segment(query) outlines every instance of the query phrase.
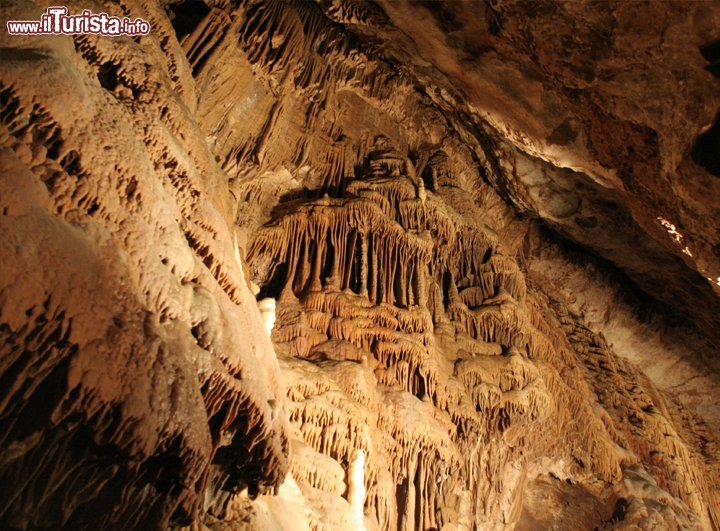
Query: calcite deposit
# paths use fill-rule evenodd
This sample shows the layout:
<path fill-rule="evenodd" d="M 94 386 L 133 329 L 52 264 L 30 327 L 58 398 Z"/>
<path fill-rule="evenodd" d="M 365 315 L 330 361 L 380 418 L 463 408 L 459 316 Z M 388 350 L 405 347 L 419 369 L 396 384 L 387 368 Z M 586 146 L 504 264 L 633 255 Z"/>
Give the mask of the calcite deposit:
<path fill-rule="evenodd" d="M 311 531 L 720 531 L 720 124 L 720 4 L 711 2 L 308 0 L 169 1 L 135 0 L 88 4 L 69 0 L 70 14 L 86 9 L 150 22 L 147 36 L 0 34 L 0 530 Z M 1 21 L 38 20 L 50 4 L 16 0 L 0 4 Z"/>

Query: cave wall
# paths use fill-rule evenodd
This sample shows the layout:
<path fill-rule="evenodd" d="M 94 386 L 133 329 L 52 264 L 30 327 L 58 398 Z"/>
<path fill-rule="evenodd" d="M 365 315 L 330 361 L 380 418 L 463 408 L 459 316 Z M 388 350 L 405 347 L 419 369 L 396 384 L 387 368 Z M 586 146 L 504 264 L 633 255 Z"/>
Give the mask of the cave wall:
<path fill-rule="evenodd" d="M 719 185 L 705 146 L 720 96 L 708 62 L 718 6 L 702 3 L 633 4 L 307 1 L 172 4 L 126 0 L 93 9 L 150 21 L 153 31 L 144 37 L 1 36 L 0 264 L 0 478 L 0 527 L 11 529 L 380 529 L 384 530 L 675 529 L 720 529 L 718 299 Z M 47 5 L 21 1 L 0 5 L 3 20 L 37 20 Z M 640 31 L 631 21 L 652 21 Z M 71 1 L 70 13 L 87 7 Z"/>

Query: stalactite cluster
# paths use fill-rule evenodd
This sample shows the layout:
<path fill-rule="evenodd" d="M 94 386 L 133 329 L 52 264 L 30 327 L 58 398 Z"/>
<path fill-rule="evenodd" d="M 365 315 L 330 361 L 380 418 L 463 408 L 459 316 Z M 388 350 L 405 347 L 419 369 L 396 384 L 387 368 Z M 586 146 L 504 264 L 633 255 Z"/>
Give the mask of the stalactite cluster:
<path fill-rule="evenodd" d="M 433 184 L 434 191 L 427 190 L 408 157 L 388 147 L 381 137 L 367 156 L 364 173 L 331 196 L 296 201 L 279 209 L 276 218 L 257 233 L 247 254 L 253 279 L 278 298 L 273 339 L 279 352 L 296 359 L 283 371 L 288 382 L 298 382 L 297 373 L 311 372 L 313 380 L 332 382 L 331 387 L 288 384 L 294 438 L 346 467 L 353 449 L 365 452 L 366 527 L 376 529 L 439 529 L 465 518 L 467 528 L 491 529 L 500 518 L 510 526 L 520 520 L 527 471 L 541 455 L 562 462 L 566 477 L 596 476 L 609 483 L 621 481 L 623 469 L 650 460 L 651 451 L 672 459 L 692 459 L 666 431 L 670 415 L 647 405 L 658 418 L 653 433 L 664 442 L 661 450 L 635 445 L 618 435 L 616 424 L 623 421 L 592 405 L 593 387 L 610 390 L 633 384 L 638 390 L 653 387 L 635 371 L 624 385 L 603 385 L 603 378 L 587 378 L 582 367 L 590 363 L 615 372 L 619 361 L 601 339 L 567 317 L 528 289 L 527 280 L 499 237 L 485 227 L 480 212 L 458 214 L 446 185 Z M 684 476 L 692 485 L 671 490 L 680 502 L 673 510 L 687 520 L 689 506 L 697 514 L 708 513 L 708 494 L 686 498 L 682 493 L 705 492 L 700 476 Z M 292 469 L 294 479 L 341 497 L 343 485 L 307 471 L 314 461 L 303 456 Z M 435 172 L 451 178 L 452 170 L 433 155 Z M 619 405 L 600 395 L 600 403 L 609 409 Z M 680 466 L 700 470 L 698 462 L 687 462 Z M 316 521 L 312 529 L 331 529 Z M 391 498 L 372 496 L 379 491 Z M 391 477 L 381 474 L 389 466 Z"/>

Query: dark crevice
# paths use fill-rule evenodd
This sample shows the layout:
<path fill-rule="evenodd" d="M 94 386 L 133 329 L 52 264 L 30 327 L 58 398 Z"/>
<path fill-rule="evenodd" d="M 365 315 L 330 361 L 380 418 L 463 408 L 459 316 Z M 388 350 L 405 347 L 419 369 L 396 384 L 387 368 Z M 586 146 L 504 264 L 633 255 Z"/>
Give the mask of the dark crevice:
<path fill-rule="evenodd" d="M 715 77 L 720 78 L 720 39 L 718 39 L 704 46 L 700 47 L 700 51 L 703 56 L 710 64 L 704 68 Z"/>
<path fill-rule="evenodd" d="M 710 43 L 700 47 L 700 51 L 704 58 L 709 62 L 714 62 L 720 60 L 720 39 L 716 39 Z"/>
<path fill-rule="evenodd" d="M 627 511 L 629 505 L 628 501 L 624 498 L 619 498 L 616 503 L 615 509 L 613 514 L 611 518 L 611 523 L 617 523 L 623 520 Z"/>
<path fill-rule="evenodd" d="M 81 173 L 81 169 L 79 161 L 80 156 L 78 152 L 74 150 L 70 150 L 60 161 L 60 164 L 66 172 L 70 175 L 78 175 Z"/>
<path fill-rule="evenodd" d="M 704 168 L 710 173 L 716 177 L 720 177 L 720 113 L 717 114 L 711 128 L 707 131 L 699 136 L 694 145 L 692 151 L 692 158 L 695 163 Z"/>
<path fill-rule="evenodd" d="M 98 79 L 102 87 L 109 91 L 113 91 L 118 85 L 118 75 L 119 65 L 112 62 L 107 62 L 100 66 L 97 75 Z"/>
<path fill-rule="evenodd" d="M 192 0 L 168 6 L 169 14 L 179 42 L 186 36 L 192 33 L 207 15 L 210 11 L 210 7 L 205 2 L 197 0 Z"/>
<path fill-rule="evenodd" d="M 278 299 L 285 285 L 285 281 L 288 273 L 288 264 L 285 262 L 277 265 L 269 282 L 262 287 L 258 295 L 258 301 L 268 297 Z"/>

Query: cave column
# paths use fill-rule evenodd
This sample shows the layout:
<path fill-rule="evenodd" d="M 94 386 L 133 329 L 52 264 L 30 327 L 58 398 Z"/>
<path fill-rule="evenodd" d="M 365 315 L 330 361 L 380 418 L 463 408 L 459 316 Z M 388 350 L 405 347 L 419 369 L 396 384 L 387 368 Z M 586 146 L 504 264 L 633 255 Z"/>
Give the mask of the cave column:
<path fill-rule="evenodd" d="M 320 291 L 322 287 L 320 278 L 321 272 L 324 247 L 322 244 L 323 243 L 320 239 L 316 239 L 315 253 L 314 258 L 312 272 L 312 278 L 310 287 L 310 291 Z"/>
<path fill-rule="evenodd" d="M 409 307 L 413 306 L 416 302 L 415 292 L 416 284 L 416 267 L 413 259 L 412 261 L 411 259 L 408 273 L 406 290 L 407 296 L 406 294 Z"/>
<path fill-rule="evenodd" d="M 428 283 L 426 277 L 428 273 L 428 269 L 426 264 L 422 260 L 418 260 L 417 267 L 416 265 L 415 273 L 417 300 L 417 304 L 423 308 L 427 307 L 428 299 L 428 292 L 427 287 Z"/>
<path fill-rule="evenodd" d="M 368 297 L 368 274 L 369 270 L 368 257 L 368 236 L 364 231 L 361 235 L 360 278 L 361 283 L 360 290 L 360 295 L 364 297 Z"/>
<path fill-rule="evenodd" d="M 351 461 L 347 471 L 348 483 L 348 493 L 347 500 L 350 505 L 352 518 L 352 529 L 355 531 L 365 531 L 364 522 L 364 500 L 365 496 L 364 473 L 365 456 L 362 450 L 356 449 L 352 452 Z"/>

